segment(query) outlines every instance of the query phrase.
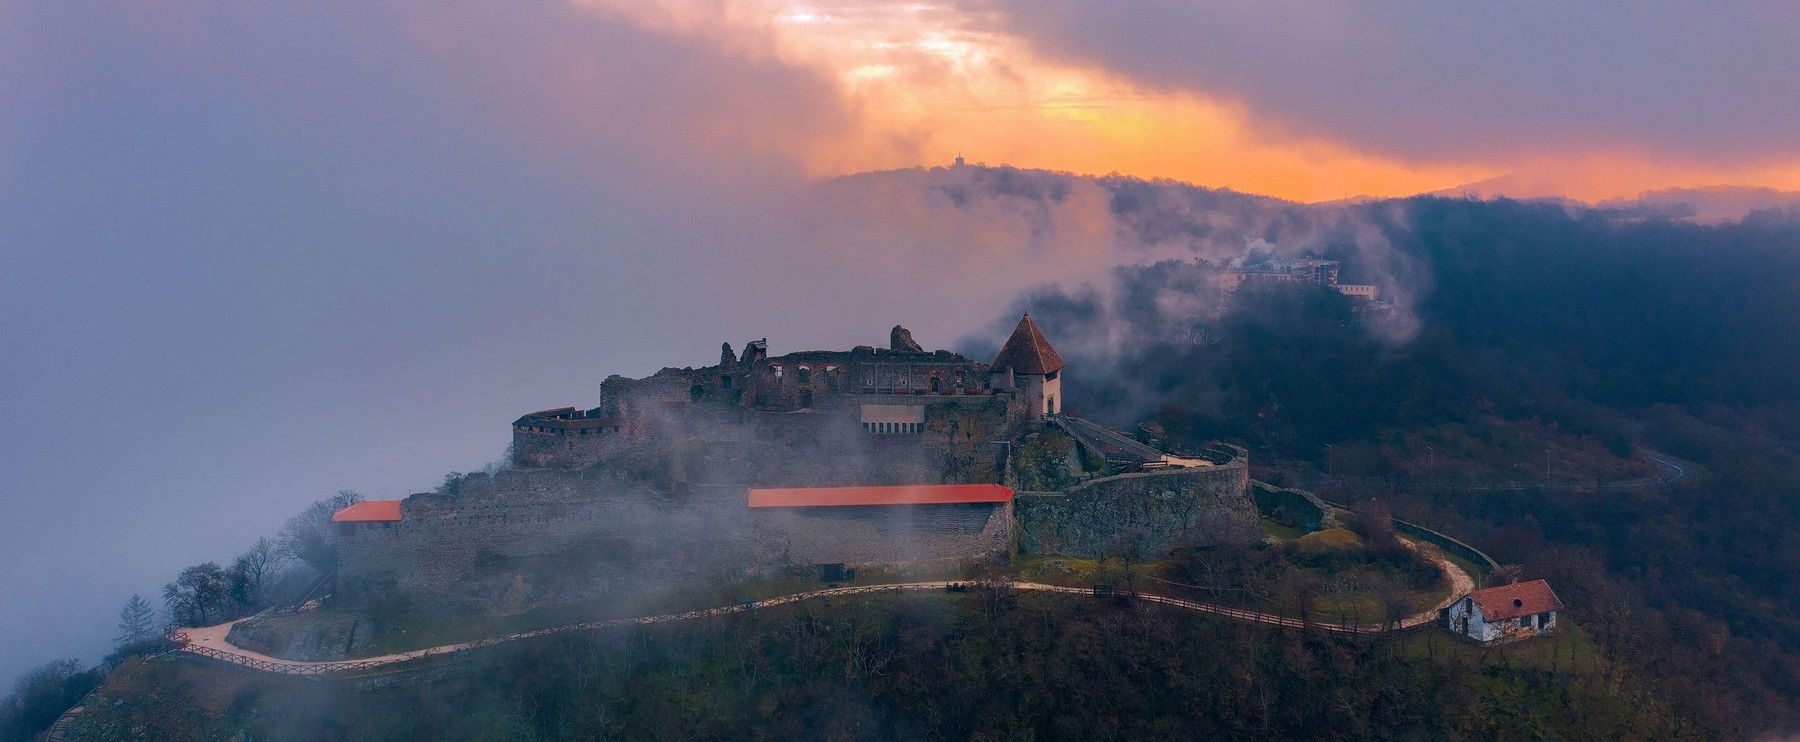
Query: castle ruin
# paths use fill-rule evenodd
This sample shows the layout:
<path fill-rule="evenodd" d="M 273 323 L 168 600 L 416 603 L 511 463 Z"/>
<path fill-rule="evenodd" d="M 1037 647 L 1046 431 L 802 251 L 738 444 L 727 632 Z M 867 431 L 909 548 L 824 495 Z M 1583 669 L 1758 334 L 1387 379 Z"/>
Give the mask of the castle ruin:
<path fill-rule="evenodd" d="M 928 432 L 928 418 L 975 414 L 997 435 L 1058 412 L 1063 361 L 1028 315 L 1024 316 L 992 363 L 982 363 L 948 350 L 925 351 L 903 326 L 893 327 L 887 349 L 861 345 L 847 351 L 801 351 L 770 357 L 766 339 L 748 342 L 739 356 L 725 343 L 718 365 L 699 368 L 665 368 L 644 379 L 610 376 L 601 383 L 599 405 L 585 410 L 567 407 L 526 414 L 513 423 L 512 463 L 519 467 L 585 467 L 608 458 L 633 441 L 678 438 L 699 424 L 747 424 L 766 434 L 781 435 L 783 429 L 853 433 L 851 425 L 867 436 L 919 436 Z"/>
<path fill-rule="evenodd" d="M 925 351 L 902 326 L 891 329 L 888 346 L 769 355 L 767 340 L 752 341 L 738 354 L 725 344 L 717 366 L 664 369 L 646 378 L 607 377 L 596 406 L 532 412 L 514 421 L 510 470 L 458 479 L 442 491 L 345 509 L 336 519 L 341 547 L 337 595 L 347 601 L 398 600 L 461 611 L 518 611 L 531 606 L 633 595 L 698 579 L 729 580 L 794 565 L 833 565 L 1006 558 L 1017 551 L 1093 556 L 1126 548 L 1142 553 L 1165 552 L 1224 520 L 1254 522 L 1245 452 L 1229 445 L 1177 457 L 1061 411 L 1063 359 L 1027 314 L 990 363 L 945 350 Z M 1017 492 L 1014 448 L 1048 436 L 1065 441 L 1066 452 L 1050 463 L 1070 485 L 1065 491 Z"/>

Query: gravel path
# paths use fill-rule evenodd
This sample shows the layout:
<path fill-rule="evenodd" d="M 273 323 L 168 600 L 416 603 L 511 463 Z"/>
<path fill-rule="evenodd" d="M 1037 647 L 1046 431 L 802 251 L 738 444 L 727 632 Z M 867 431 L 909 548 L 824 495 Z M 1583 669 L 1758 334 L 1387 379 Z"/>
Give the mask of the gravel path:
<path fill-rule="evenodd" d="M 299 675 L 323 675 L 363 670 L 465 651 L 500 643 L 553 634 L 675 622 L 743 612 L 830 597 L 906 591 L 954 591 L 978 586 L 976 582 L 932 581 L 834 588 L 797 593 L 763 600 L 676 613 L 578 623 L 468 642 L 456 643 L 346 661 L 306 661 L 283 659 L 233 645 L 225 639 L 235 622 L 182 630 L 176 637 L 181 652 L 201 655 L 262 671 Z M 1446 558 L 1435 558 L 1452 583 L 1449 596 L 1432 609 L 1407 617 L 1394 628 L 1378 624 L 1326 624 L 1166 596 L 1138 593 L 1119 593 L 1122 597 L 1245 621 L 1295 628 L 1311 627 L 1342 634 L 1375 634 L 1392 628 L 1407 629 L 1434 622 L 1440 610 L 1474 589 L 1470 575 Z M 1013 590 L 1080 595 L 1096 595 L 1092 589 L 1026 582 L 1000 583 Z"/>

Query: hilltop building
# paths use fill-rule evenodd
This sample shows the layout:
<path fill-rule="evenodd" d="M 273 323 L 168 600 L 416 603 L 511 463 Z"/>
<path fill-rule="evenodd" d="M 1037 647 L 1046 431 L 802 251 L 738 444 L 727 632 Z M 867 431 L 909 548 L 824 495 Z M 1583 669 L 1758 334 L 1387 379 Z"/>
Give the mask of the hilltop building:
<path fill-rule="evenodd" d="M 1540 579 L 1474 591 L 1444 610 L 1446 626 L 1452 632 L 1486 644 L 1518 640 L 1539 635 L 1555 627 L 1557 620 L 1556 612 L 1565 607 L 1546 581 Z"/>
<path fill-rule="evenodd" d="M 1240 266 L 1225 272 L 1222 284 L 1227 293 L 1232 293 L 1246 283 L 1285 283 L 1331 287 L 1351 298 L 1366 302 L 1379 301 L 1379 287 L 1367 284 L 1339 284 L 1340 261 L 1313 258 L 1273 258 L 1264 261 Z"/>

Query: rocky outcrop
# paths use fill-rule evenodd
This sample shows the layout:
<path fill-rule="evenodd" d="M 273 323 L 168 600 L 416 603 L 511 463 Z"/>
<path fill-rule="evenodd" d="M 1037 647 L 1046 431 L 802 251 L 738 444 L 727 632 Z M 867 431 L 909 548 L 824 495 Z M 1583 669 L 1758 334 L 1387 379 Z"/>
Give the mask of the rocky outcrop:
<path fill-rule="evenodd" d="M 895 325 L 892 329 L 890 335 L 890 349 L 896 351 L 923 353 L 924 349 L 913 338 L 909 330 L 900 325 Z"/>

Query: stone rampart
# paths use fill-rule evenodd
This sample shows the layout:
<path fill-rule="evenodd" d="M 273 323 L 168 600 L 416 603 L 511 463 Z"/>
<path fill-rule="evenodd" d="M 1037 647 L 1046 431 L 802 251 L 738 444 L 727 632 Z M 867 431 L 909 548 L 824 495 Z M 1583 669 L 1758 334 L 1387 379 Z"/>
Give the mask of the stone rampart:
<path fill-rule="evenodd" d="M 1310 533 L 1327 527 L 1331 524 L 1333 508 L 1309 492 L 1278 487 L 1262 482 L 1250 482 L 1250 488 L 1257 508 L 1264 516 Z"/>
<path fill-rule="evenodd" d="M 1095 556 L 1130 552 L 1143 556 L 1159 554 L 1196 539 L 1205 529 L 1222 527 L 1228 523 L 1253 524 L 1257 512 L 1248 494 L 1248 454 L 1234 447 L 1220 447 L 1233 454 L 1226 462 L 1212 466 L 1168 469 L 1124 474 L 1089 481 L 1060 493 L 1018 493 L 1013 504 L 1018 551 L 1028 554 L 1053 553 L 1075 556 Z"/>
<path fill-rule="evenodd" d="M 686 581 L 741 574 L 768 559 L 751 545 L 741 509 L 710 501 L 678 503 L 638 481 L 560 470 L 504 471 L 492 477 L 475 476 L 462 479 L 454 493 L 421 493 L 404 500 L 401 522 L 389 524 L 346 524 L 338 534 L 340 554 L 336 598 L 349 604 L 372 607 L 386 605 L 415 610 L 477 613 L 522 611 L 534 606 L 640 595 Z"/>
<path fill-rule="evenodd" d="M 774 551 L 784 561 L 796 564 L 854 564 L 989 558 L 1005 555 L 1011 546 L 1012 518 L 1010 504 L 981 503 L 956 505 L 780 508 L 760 509 L 751 512 L 757 541 Z"/>

